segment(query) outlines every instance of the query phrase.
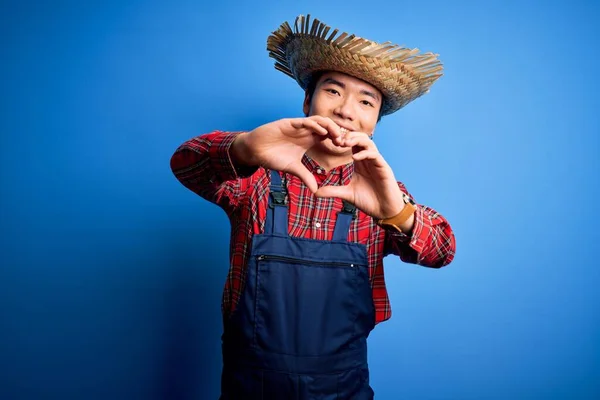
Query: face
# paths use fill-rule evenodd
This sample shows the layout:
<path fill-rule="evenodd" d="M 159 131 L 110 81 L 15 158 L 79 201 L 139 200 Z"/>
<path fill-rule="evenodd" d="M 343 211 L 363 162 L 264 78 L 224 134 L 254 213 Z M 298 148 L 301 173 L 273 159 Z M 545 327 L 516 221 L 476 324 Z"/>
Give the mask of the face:
<path fill-rule="evenodd" d="M 373 135 L 378 119 L 380 108 L 382 104 L 382 95 L 375 87 L 361 80 L 339 72 L 327 72 L 320 77 L 317 83 L 311 101 L 307 94 L 304 103 L 304 112 L 306 116 L 318 115 L 330 118 L 341 127 L 351 131 L 356 131 Z M 324 150 L 333 154 L 345 154 L 351 150 L 338 148 L 329 139 L 320 143 Z"/>

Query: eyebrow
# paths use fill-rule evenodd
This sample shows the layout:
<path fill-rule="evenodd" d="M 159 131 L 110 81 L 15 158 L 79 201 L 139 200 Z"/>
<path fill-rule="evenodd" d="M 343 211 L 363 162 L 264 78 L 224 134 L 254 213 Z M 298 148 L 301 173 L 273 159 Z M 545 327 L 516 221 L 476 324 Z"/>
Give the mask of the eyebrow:
<path fill-rule="evenodd" d="M 327 77 L 329 78 L 324 79 L 322 83 L 325 84 L 329 83 L 340 87 L 343 89 L 347 86 L 343 83 L 333 78 Z M 360 92 L 360 94 L 368 96 L 378 101 L 380 101 L 380 97 L 375 93 L 374 92 L 363 89 Z"/>

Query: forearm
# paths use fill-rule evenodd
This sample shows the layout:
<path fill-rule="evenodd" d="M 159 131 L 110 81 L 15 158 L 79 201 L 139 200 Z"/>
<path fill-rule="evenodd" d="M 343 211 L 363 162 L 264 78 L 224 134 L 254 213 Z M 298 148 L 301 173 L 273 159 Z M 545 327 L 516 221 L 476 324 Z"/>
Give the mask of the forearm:
<path fill-rule="evenodd" d="M 239 133 L 232 143 L 229 151 L 231 161 L 236 168 L 250 168 L 258 166 L 256 161 L 253 156 L 252 152 L 249 147 L 247 141 L 248 135 L 251 133 L 247 132 Z"/>
<path fill-rule="evenodd" d="M 449 264 L 454 258 L 456 248 L 455 237 L 451 227 L 447 220 L 434 210 L 426 206 L 420 205 L 416 205 L 417 209 L 413 216 L 413 220 L 411 230 L 403 233 L 387 231 L 385 240 L 386 254 L 394 254 L 400 257 L 404 262 L 411 263 L 434 268 L 439 268 Z"/>
<path fill-rule="evenodd" d="M 227 208 L 235 206 L 237 195 L 240 189 L 238 172 L 230 159 L 229 150 L 238 133 L 221 132 L 217 131 L 209 134 L 199 136 L 187 141 L 177 148 L 171 158 L 170 164 L 172 172 L 182 185 L 204 198 Z"/>
<path fill-rule="evenodd" d="M 401 208 L 396 212 L 395 210 L 392 217 L 387 218 L 380 220 L 383 223 L 391 224 L 398 228 L 401 232 L 405 234 L 410 236 L 412 232 L 414 226 L 415 220 L 415 213 L 416 207 L 411 204 L 406 204 L 403 199 L 396 201 L 396 204 L 401 203 Z M 398 210 L 397 206 L 395 209 Z"/>

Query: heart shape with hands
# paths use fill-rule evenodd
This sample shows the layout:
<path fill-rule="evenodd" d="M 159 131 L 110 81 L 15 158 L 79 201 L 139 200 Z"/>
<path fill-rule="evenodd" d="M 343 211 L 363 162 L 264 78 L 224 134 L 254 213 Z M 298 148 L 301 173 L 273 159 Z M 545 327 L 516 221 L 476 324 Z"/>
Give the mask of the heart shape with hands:
<path fill-rule="evenodd" d="M 310 117 L 281 119 L 261 126 L 251 131 L 238 135 L 231 147 L 232 162 L 249 166 L 262 166 L 266 168 L 290 173 L 300 178 L 316 197 L 326 198 L 337 197 L 354 204 L 358 209 L 375 218 L 388 218 L 399 213 L 404 206 L 401 190 L 391 168 L 379 152 L 375 144 L 367 133 L 348 131 L 342 128 L 330 118 L 315 115 Z M 349 184 L 341 186 L 325 186 L 319 187 L 315 178 L 302 162 L 303 155 L 318 142 L 329 139 L 336 147 L 348 149 L 348 161 L 352 160 L 354 164 L 354 172 Z"/>

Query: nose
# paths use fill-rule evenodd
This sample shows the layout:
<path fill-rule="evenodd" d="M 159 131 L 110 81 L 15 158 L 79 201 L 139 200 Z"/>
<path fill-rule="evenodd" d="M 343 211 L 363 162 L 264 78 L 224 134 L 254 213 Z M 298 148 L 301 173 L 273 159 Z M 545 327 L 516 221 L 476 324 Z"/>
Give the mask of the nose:
<path fill-rule="evenodd" d="M 345 120 L 353 121 L 355 112 L 353 108 L 349 97 L 343 97 L 336 106 L 334 110 L 333 110 L 335 115 Z"/>

